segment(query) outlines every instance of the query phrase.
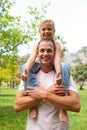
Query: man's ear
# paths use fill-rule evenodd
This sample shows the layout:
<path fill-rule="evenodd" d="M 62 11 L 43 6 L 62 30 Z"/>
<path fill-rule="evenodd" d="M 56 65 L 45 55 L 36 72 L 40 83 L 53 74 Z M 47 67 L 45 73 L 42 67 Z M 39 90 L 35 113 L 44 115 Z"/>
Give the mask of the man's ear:
<path fill-rule="evenodd" d="M 38 56 L 38 49 L 37 51 L 37 58 Z"/>
<path fill-rule="evenodd" d="M 54 34 L 56 30 L 54 28 Z"/>

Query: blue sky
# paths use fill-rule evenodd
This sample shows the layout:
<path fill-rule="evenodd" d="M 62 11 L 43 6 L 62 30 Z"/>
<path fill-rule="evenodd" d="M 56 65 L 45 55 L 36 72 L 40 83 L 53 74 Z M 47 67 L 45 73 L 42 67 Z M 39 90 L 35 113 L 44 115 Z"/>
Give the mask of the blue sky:
<path fill-rule="evenodd" d="M 67 42 L 66 47 L 67 47 L 69 52 L 73 52 L 78 50 L 83 46 L 87 46 L 87 0 L 50 0 L 51 1 L 51 4 L 48 10 L 46 18 L 53 19 L 55 23 L 56 30 L 56 34 L 64 37 L 64 40 Z M 49 0 L 16 0 L 16 5 L 12 8 L 11 13 L 14 15 L 21 15 L 24 20 L 25 18 L 28 22 L 28 17 L 27 13 L 26 8 L 28 5 L 37 5 L 37 7 L 39 7 L 42 1 L 46 2 L 49 1 Z"/>

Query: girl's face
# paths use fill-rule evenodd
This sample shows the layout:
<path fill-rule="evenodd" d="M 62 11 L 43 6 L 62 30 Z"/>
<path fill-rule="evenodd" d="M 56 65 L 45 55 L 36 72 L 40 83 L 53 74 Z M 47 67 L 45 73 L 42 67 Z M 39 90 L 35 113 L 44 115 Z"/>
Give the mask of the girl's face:
<path fill-rule="evenodd" d="M 53 24 L 50 22 L 46 22 L 42 23 L 42 24 L 40 28 L 39 27 L 40 39 L 48 38 L 51 39 L 54 39 L 55 30 Z"/>

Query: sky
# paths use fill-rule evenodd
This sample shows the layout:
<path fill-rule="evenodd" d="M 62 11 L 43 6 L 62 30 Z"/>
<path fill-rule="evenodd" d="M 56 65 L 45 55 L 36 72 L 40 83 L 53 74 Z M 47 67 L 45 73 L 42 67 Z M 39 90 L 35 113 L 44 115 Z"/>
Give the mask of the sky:
<path fill-rule="evenodd" d="M 77 51 L 83 47 L 83 46 L 87 46 L 87 0 L 50 0 L 51 1 L 51 4 L 48 9 L 47 12 L 46 18 L 54 20 L 55 24 L 56 31 L 56 35 L 64 36 L 63 37 L 64 41 L 66 41 L 66 47 L 67 47 L 69 52 L 73 52 Z M 28 16 L 26 8 L 29 5 L 40 7 L 42 1 L 46 2 L 49 1 L 49 0 L 16 0 L 16 3 L 11 10 L 12 15 L 21 15 L 22 19 L 25 20 L 25 18 L 28 22 Z M 23 55 L 22 48 L 22 46 L 20 46 L 20 55 Z M 26 51 L 25 52 L 25 53 L 29 50 L 27 50 L 27 46 L 24 47 Z"/>

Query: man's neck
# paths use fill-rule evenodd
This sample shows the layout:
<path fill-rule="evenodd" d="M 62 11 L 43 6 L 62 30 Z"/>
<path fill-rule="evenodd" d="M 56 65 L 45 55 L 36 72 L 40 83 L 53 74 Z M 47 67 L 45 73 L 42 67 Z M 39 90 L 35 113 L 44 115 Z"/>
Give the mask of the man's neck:
<path fill-rule="evenodd" d="M 40 69 L 44 72 L 47 73 L 53 70 L 53 65 L 47 65 L 49 66 L 45 65 L 41 65 Z"/>

